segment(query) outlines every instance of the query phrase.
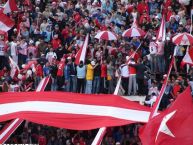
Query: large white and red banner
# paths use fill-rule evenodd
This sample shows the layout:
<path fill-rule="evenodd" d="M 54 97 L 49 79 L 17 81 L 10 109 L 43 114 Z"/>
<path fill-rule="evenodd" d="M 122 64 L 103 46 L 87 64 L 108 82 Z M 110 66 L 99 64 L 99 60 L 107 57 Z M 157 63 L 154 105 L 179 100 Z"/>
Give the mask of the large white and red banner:
<path fill-rule="evenodd" d="M 78 130 L 85 130 L 99 128 L 105 126 L 116 126 L 128 124 L 136 122 L 140 122 L 147 123 L 150 113 L 148 107 L 142 106 L 135 102 L 129 101 L 121 97 L 112 95 L 89 95 L 72 93 L 54 92 L 22 92 L 20 93 L 3 93 L 4 98 L 0 98 L 0 122 L 5 121 L 13 119 L 18 118 L 41 124 L 63 128 Z"/>

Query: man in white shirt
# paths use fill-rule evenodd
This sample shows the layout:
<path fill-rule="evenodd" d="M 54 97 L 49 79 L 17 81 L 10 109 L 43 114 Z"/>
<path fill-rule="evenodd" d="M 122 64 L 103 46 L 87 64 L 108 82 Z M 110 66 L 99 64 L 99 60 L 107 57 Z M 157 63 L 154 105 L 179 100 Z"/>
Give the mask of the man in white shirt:
<path fill-rule="evenodd" d="M 55 52 L 53 52 L 53 48 L 50 48 L 50 51 L 46 54 L 46 58 L 50 64 L 51 63 L 52 63 L 53 58 L 57 59 L 57 56 Z"/>
<path fill-rule="evenodd" d="M 121 78 L 122 82 L 121 80 L 123 88 L 125 91 L 125 95 L 128 95 L 128 89 L 129 75 L 129 71 L 128 64 L 125 64 L 125 61 L 119 68 L 121 76 Z"/>
<path fill-rule="evenodd" d="M 150 63 L 152 72 L 155 73 L 157 71 L 157 67 L 156 56 L 158 50 L 158 46 L 156 42 L 155 43 L 156 37 L 153 37 L 152 40 L 149 45 L 150 57 Z"/>
<path fill-rule="evenodd" d="M 14 39 L 10 44 L 10 50 L 11 56 L 13 60 L 17 65 L 18 63 L 18 58 L 17 45 L 16 39 Z"/>

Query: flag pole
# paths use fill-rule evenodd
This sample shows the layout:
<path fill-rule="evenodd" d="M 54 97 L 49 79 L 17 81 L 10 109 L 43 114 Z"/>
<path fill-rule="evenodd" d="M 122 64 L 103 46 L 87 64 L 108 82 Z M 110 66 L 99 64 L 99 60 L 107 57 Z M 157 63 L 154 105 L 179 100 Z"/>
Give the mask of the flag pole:
<path fill-rule="evenodd" d="M 163 84 L 158 97 L 153 107 L 150 115 L 149 120 L 154 117 L 158 114 L 157 111 L 158 113 L 159 106 L 161 102 L 161 100 L 165 91 L 166 87 L 167 86 L 169 77 L 174 63 L 174 57 L 173 55 L 171 62 L 170 61 L 170 66 L 166 77 Z"/>

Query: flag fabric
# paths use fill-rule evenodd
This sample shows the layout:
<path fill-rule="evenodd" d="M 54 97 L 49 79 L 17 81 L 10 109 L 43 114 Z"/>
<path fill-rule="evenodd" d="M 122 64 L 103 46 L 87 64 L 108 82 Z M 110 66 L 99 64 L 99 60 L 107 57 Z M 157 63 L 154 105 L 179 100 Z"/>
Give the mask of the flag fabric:
<path fill-rule="evenodd" d="M 97 134 L 92 143 L 92 145 L 100 145 L 106 133 L 107 127 L 104 127 L 100 128 Z M 121 77 L 119 77 L 118 80 L 114 93 L 114 95 L 123 95 L 124 94 L 124 90 L 121 85 Z"/>
<path fill-rule="evenodd" d="M 5 14 L 9 13 L 13 11 L 18 11 L 17 5 L 15 0 L 8 0 L 4 6 L 3 7 L 3 13 Z"/>
<path fill-rule="evenodd" d="M 192 135 L 193 127 L 193 100 L 190 87 L 187 87 L 185 91 L 179 95 L 174 103 L 166 110 L 159 115 L 155 117 L 147 123 L 144 127 L 140 129 L 140 137 L 143 145 L 189 145 L 193 144 L 193 133 Z"/>
<path fill-rule="evenodd" d="M 20 70 L 17 64 L 16 65 L 16 61 L 15 63 L 11 57 L 9 57 L 10 69 L 11 67 L 10 74 L 11 78 L 13 78 L 17 77 L 18 74 Z"/>
<path fill-rule="evenodd" d="M 162 16 L 162 20 L 161 23 L 157 36 L 157 41 L 161 39 L 163 43 L 166 39 L 166 31 L 165 20 L 164 16 Z"/>
<path fill-rule="evenodd" d="M 14 26 L 14 23 L 9 17 L 2 13 L 0 13 L 0 30 L 7 32 L 8 31 Z"/>
<path fill-rule="evenodd" d="M 13 120 L 8 123 L 0 132 L 0 144 L 3 144 L 11 135 L 20 125 L 24 120 L 19 118 L 17 118 Z M 50 76 L 43 78 L 40 82 L 37 88 L 36 87 L 36 92 L 44 91 L 46 87 L 47 83 L 48 84 L 50 77 Z"/>
<path fill-rule="evenodd" d="M 75 63 L 78 65 L 80 61 L 83 61 L 84 64 L 86 56 L 86 55 L 88 44 L 89 39 L 89 35 L 88 33 L 83 44 L 83 47 L 80 48 L 76 55 L 75 59 Z"/>
<path fill-rule="evenodd" d="M 193 48 L 187 48 L 186 54 L 185 55 L 182 61 L 182 66 L 185 64 L 193 65 Z"/>
<path fill-rule="evenodd" d="M 103 95 L 105 94 L 97 95 L 92 95 L 63 92 L 19 92 L 17 93 L 3 93 L 4 98 L 0 98 L 0 122 L 9 120 L 17 118 L 21 118 L 32 122 L 52 126 L 69 129 L 80 130 L 85 130 L 99 128 L 105 126 L 107 127 L 112 126 L 116 126 L 128 124 L 136 122 L 142 122 L 147 123 L 150 114 L 149 107 L 142 106 L 135 102 L 130 101 L 119 96 L 111 95 Z"/>

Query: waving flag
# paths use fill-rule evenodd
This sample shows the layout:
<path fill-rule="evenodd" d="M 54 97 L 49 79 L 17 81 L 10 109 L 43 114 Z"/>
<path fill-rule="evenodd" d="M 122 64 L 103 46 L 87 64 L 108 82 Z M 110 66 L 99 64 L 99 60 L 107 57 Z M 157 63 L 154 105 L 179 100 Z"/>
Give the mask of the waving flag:
<path fill-rule="evenodd" d="M 166 39 L 166 31 L 165 20 L 164 16 L 162 16 L 162 20 L 161 23 L 157 36 L 157 41 L 161 39 L 163 43 Z"/>
<path fill-rule="evenodd" d="M 193 119 L 193 100 L 190 87 L 188 87 L 184 92 L 179 95 L 174 103 L 166 110 L 159 115 L 155 117 L 146 124 L 145 127 L 140 130 L 140 137 L 143 145 L 189 145 L 193 144 L 193 133 L 192 135 L 193 127 L 193 123 L 192 125 Z"/>
<path fill-rule="evenodd" d="M 4 14 L 2 13 L 0 13 L 0 30 L 7 32 L 8 31 L 14 26 L 14 22 L 8 17 Z"/>
<path fill-rule="evenodd" d="M 118 96 L 110 95 L 89 95 L 72 93 L 54 92 L 24 92 L 20 93 L 3 93 L 4 98 L 0 98 L 0 121 L 6 121 L 12 119 L 19 118 L 30 121 L 36 123 L 63 128 L 78 130 L 85 130 L 99 128 L 105 126 L 116 126 L 128 124 L 136 122 L 142 122 L 147 123 L 150 113 L 148 107 L 142 106 L 137 103 L 128 100 Z"/>
<path fill-rule="evenodd" d="M 83 48 L 82 46 L 79 51 L 78 51 L 76 55 L 75 62 L 77 64 L 79 64 L 80 61 L 83 61 L 84 64 L 85 60 L 88 44 L 89 39 L 89 35 L 88 33 L 83 44 Z"/>
<path fill-rule="evenodd" d="M 20 70 L 17 64 L 16 65 L 16 61 L 15 63 L 11 57 L 9 57 L 9 61 L 11 69 L 10 74 L 11 78 L 17 77 L 18 74 Z"/>
<path fill-rule="evenodd" d="M 18 11 L 17 4 L 16 6 L 16 1 L 14 0 L 8 0 L 4 6 L 3 9 L 3 13 L 5 14 L 9 13 L 13 11 Z"/>

